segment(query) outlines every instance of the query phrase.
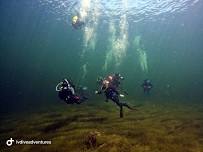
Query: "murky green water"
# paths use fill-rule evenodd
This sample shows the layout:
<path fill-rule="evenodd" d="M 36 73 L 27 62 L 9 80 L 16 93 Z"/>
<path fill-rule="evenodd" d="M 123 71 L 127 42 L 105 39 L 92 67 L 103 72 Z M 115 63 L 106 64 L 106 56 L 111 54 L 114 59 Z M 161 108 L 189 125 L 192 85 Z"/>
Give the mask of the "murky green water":
<path fill-rule="evenodd" d="M 202 78 L 203 74 L 202 67 L 203 55 L 202 47 L 203 32 L 202 30 L 203 18 L 201 14 L 202 3 L 199 1 L 156 1 L 148 1 L 144 2 L 140 1 L 97 1 L 92 2 L 88 0 L 80 1 L 53 1 L 49 0 L 25 1 L 18 2 L 13 0 L 8 2 L 1 2 L 1 23 L 0 27 L 1 37 L 1 81 L 2 103 L 7 103 L 12 102 L 12 104 L 24 102 L 55 102 L 56 98 L 54 88 L 57 82 L 66 77 L 72 78 L 73 83 L 85 85 L 91 90 L 95 89 L 95 80 L 99 75 L 105 76 L 110 73 L 119 72 L 124 75 L 125 79 L 123 84 L 129 92 L 131 97 L 137 97 L 142 98 L 143 94 L 140 85 L 145 78 L 151 79 L 154 85 L 152 96 L 158 98 L 175 98 L 200 101 L 202 98 L 203 83 Z M 80 14 L 85 22 L 85 26 L 80 30 L 75 30 L 71 25 L 71 17 L 76 14 Z"/>
<path fill-rule="evenodd" d="M 122 86 L 128 93 L 124 100 L 133 104 L 149 102 L 153 103 L 166 104 L 171 102 L 175 104 L 196 103 L 203 103 L 203 31 L 203 18 L 202 13 L 203 3 L 198 0 L 185 0 L 181 1 L 175 0 L 168 0 L 162 1 L 156 0 L 138 1 L 128 0 L 114 0 L 110 1 L 104 0 L 83 0 L 79 1 L 61 0 L 37 0 L 23 1 L 10 0 L 10 1 L 0 1 L 0 49 L 1 53 L 0 58 L 0 66 L 1 72 L 0 87 L 1 93 L 0 102 L 0 108 L 4 115 L 10 114 L 23 113 L 30 111 L 37 114 L 39 109 L 47 109 L 49 112 L 49 106 L 57 107 L 60 102 L 55 91 L 56 84 L 66 77 L 70 78 L 74 84 L 87 86 L 91 98 L 84 104 L 94 104 L 93 108 L 98 104 L 103 104 L 103 97 L 94 95 L 97 77 L 119 72 L 123 75 L 125 79 L 122 83 Z M 144 96 L 141 86 L 144 79 L 151 79 L 153 86 L 150 96 Z M 72 27 L 71 20 L 73 15 L 79 15 L 85 24 L 82 28 L 77 30 Z M 62 102 L 62 105 L 66 106 L 66 104 Z"/>

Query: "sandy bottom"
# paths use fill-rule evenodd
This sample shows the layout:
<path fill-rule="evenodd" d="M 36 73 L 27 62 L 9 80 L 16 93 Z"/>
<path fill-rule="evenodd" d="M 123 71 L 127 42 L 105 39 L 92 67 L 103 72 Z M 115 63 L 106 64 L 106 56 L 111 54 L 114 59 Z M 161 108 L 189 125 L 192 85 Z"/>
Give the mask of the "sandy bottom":
<path fill-rule="evenodd" d="M 99 105 L 90 104 L 74 105 L 59 104 L 37 112 L 29 112 L 22 114 L 17 113 L 4 116 L 1 116 L 0 135 L 1 140 L 0 149 L 1 152 L 9 151 L 22 152 L 94 152 L 203 152 L 203 104 L 192 104 L 160 103 L 144 102 L 138 109 L 138 111 L 131 111 L 127 109 L 124 109 L 124 118 L 119 118 L 119 109 L 111 102 L 107 103 L 103 102 Z M 16 140 L 51 140 L 51 145 L 20 145 L 14 144 L 9 147 L 5 145 L 6 140 L 12 138 Z"/>

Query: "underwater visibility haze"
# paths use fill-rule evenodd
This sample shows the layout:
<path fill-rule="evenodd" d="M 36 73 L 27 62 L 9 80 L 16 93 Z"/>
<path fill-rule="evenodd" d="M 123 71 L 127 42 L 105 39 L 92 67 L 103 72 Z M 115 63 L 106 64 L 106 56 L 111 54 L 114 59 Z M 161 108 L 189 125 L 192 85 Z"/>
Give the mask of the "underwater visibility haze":
<path fill-rule="evenodd" d="M 0 131 L 1 139 L 0 150 L 7 151 L 70 151 L 78 152 L 82 151 L 107 152 L 197 152 L 203 151 L 203 42 L 203 2 L 199 0 L 89 0 L 13 0 L 5 1 L 0 1 L 0 67 L 1 71 L 0 88 L 1 93 L 0 100 L 1 122 Z M 124 117 L 119 119 L 119 109 L 113 101 L 105 102 L 105 96 L 94 94 L 98 87 L 97 81 L 98 77 L 105 77 L 119 72 L 124 78 L 120 85 L 126 92 L 124 96 L 119 99 L 131 105 L 137 105 L 136 110 L 124 109 Z M 78 105 L 67 104 L 59 99 L 54 87 L 66 77 L 77 87 L 83 85 L 88 93 L 88 98 L 85 102 Z M 17 140 L 51 140 L 51 145 L 15 144 L 9 147 L 4 143 L 12 137 Z M 149 93 L 143 92 L 143 80 L 150 80 L 152 87 Z M 81 21 L 81 24 L 73 25 L 77 21 Z"/>

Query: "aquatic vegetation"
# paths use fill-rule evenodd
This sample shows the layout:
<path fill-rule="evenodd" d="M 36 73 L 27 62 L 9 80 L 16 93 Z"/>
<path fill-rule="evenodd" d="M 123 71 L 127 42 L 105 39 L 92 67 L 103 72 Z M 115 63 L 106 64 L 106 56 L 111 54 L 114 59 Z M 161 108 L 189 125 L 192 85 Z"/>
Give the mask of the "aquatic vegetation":
<path fill-rule="evenodd" d="M 141 152 L 145 151 L 168 152 L 196 152 L 203 150 L 203 136 L 202 132 L 203 128 L 203 122 L 202 120 L 203 114 L 201 110 L 202 105 L 192 107 L 187 105 L 177 104 L 168 104 L 162 105 L 159 103 L 146 103 L 137 111 L 130 111 L 126 110 L 126 116 L 124 119 L 120 119 L 117 115 L 118 112 L 114 105 L 103 103 L 105 104 L 76 106 L 62 106 L 56 107 L 55 104 L 52 110 L 56 112 L 44 111 L 40 113 L 31 113 L 25 116 L 23 120 L 20 118 L 10 124 L 4 122 L 14 119 L 15 115 L 6 118 L 1 120 L 2 126 L 0 126 L 0 135 L 2 141 L 12 136 L 15 139 L 25 139 L 29 140 L 36 139 L 42 139 L 51 140 L 52 144 L 47 146 L 25 145 L 14 146 L 7 148 L 2 142 L 3 151 L 20 151 L 24 152 L 31 151 L 37 151 L 41 152 L 46 151 L 59 151 L 63 152 L 67 151 L 72 152 L 88 151 L 99 152 Z M 188 112 L 193 113 L 188 116 Z M 57 111 L 58 108 L 62 110 Z"/>
<path fill-rule="evenodd" d="M 98 143 L 97 144 L 98 140 L 97 142 L 97 137 L 101 135 L 101 133 L 97 131 L 91 131 L 87 136 L 84 142 L 84 143 L 87 147 L 87 149 L 93 148 L 97 148 L 96 147 Z"/>
<path fill-rule="evenodd" d="M 77 120 L 79 118 L 76 116 L 74 117 L 72 117 L 68 118 L 70 117 L 63 119 L 62 119 L 58 121 L 57 119 L 57 121 L 46 126 L 43 126 L 42 131 L 42 132 L 47 133 L 57 131 L 57 129 L 59 129 L 70 124 L 72 122 Z"/>
<path fill-rule="evenodd" d="M 1 81 L 0 85 L 1 95 L 0 108 L 4 113 L 0 115 L 0 152 L 14 151 L 19 152 L 129 152 L 203 152 L 203 96 L 202 40 L 203 30 L 202 5 L 200 0 L 145 0 L 37 0 L 13 0 L 9 1 L 3 0 L 0 3 L 1 16 L 0 35 L 1 61 Z M 96 76 L 119 72 L 125 76 L 125 82 L 116 92 L 117 84 L 111 83 L 115 78 L 110 79 L 106 86 L 114 88 L 114 92 L 109 93 L 113 101 L 121 93 L 125 93 L 126 98 L 120 100 L 127 103 L 131 102 L 135 106 L 137 101 L 144 104 L 140 107 L 135 107 L 139 110 L 120 109 L 120 118 L 124 111 L 125 117 L 119 119 L 119 108 L 124 104 L 109 101 L 107 104 L 95 95 L 93 91 L 96 87 Z M 72 90 L 71 99 L 80 100 L 85 100 L 83 96 L 89 93 L 87 102 L 76 105 L 71 105 L 58 101 L 57 94 L 54 89 L 55 82 L 64 77 L 71 79 L 76 87 L 75 91 L 71 84 L 63 85 L 66 93 Z M 6 146 L 5 141 L 11 138 L 22 140 L 52 140 L 52 145 L 14 145 L 10 147 Z M 146 75 L 153 80 L 155 88 L 150 96 L 143 96 L 140 84 Z M 82 85 L 87 86 L 86 90 Z M 77 23 L 82 26 L 77 27 Z M 77 96 L 73 96 L 76 91 Z M 188 105 L 184 99 L 187 99 Z"/>

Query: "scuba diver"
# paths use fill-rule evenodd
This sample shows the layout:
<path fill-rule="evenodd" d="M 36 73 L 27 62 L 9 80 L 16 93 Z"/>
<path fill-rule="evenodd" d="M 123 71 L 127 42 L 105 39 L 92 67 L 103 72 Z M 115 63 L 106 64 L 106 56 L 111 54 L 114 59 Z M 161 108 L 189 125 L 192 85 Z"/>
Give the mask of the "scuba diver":
<path fill-rule="evenodd" d="M 81 95 L 79 96 L 88 97 L 89 97 L 89 94 L 88 89 L 85 85 L 85 87 L 81 85 L 79 85 L 76 90 L 77 90 L 77 93 Z"/>
<path fill-rule="evenodd" d="M 153 86 L 150 80 L 149 79 L 145 79 L 142 85 L 140 86 L 143 88 L 144 94 L 145 94 L 149 95 L 150 91 L 151 90 Z"/>
<path fill-rule="evenodd" d="M 109 99 L 113 101 L 118 107 L 119 105 L 120 111 L 120 116 L 122 119 L 123 115 L 123 106 L 129 108 L 127 109 L 135 110 L 137 110 L 131 107 L 126 103 L 124 102 L 120 102 L 119 96 L 122 97 L 124 97 L 124 95 L 119 93 L 118 88 L 119 90 L 119 84 L 120 86 L 121 80 L 125 79 L 118 73 L 117 73 L 113 75 L 110 75 L 104 79 L 98 78 L 100 79 L 97 79 L 98 82 L 96 83 L 100 84 L 100 90 L 95 91 L 95 94 L 102 94 L 103 91 L 106 97 L 106 101 L 107 103 Z"/>
<path fill-rule="evenodd" d="M 114 75 L 110 75 L 105 78 L 99 77 L 97 79 L 97 83 L 100 87 L 99 91 L 95 91 L 98 93 L 96 94 L 100 94 L 100 93 L 108 88 L 114 88 L 114 90 L 120 89 L 119 88 L 120 83 L 121 85 L 121 80 L 125 80 L 124 79 L 119 73 L 115 73 Z M 120 95 L 123 96 L 125 95 Z"/>
<path fill-rule="evenodd" d="M 76 94 L 75 90 L 75 86 L 72 84 L 70 80 L 66 79 L 63 80 L 63 81 L 58 84 L 57 83 L 56 90 L 58 93 L 58 97 L 62 100 L 66 102 L 68 104 L 72 104 L 77 103 L 75 104 L 80 104 L 86 100 L 87 100 L 87 97 L 83 95 L 80 95 Z"/>
<path fill-rule="evenodd" d="M 82 21 L 81 20 L 79 16 L 77 15 L 76 15 L 72 17 L 72 26 L 76 29 L 80 29 L 84 26 L 84 22 Z"/>

